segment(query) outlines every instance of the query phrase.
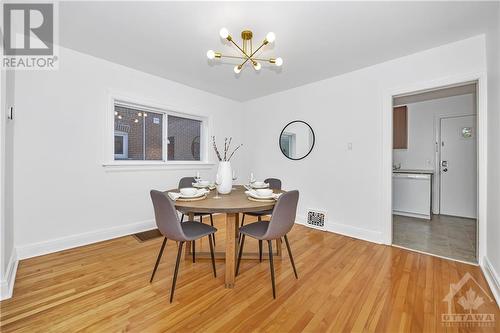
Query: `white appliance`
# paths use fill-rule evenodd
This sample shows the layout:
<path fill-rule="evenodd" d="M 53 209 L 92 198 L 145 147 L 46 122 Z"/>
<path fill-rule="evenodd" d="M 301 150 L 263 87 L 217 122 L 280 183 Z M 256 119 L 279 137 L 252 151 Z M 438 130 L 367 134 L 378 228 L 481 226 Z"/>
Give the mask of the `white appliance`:
<path fill-rule="evenodd" d="M 393 172 L 393 190 L 392 192 L 393 214 L 427 219 L 431 219 L 431 186 L 432 174 L 402 173 Z"/>

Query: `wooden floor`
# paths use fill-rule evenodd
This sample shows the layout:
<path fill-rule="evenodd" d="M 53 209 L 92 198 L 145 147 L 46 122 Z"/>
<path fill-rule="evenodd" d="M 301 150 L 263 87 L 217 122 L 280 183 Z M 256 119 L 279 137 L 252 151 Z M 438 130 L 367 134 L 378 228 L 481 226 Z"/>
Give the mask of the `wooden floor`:
<path fill-rule="evenodd" d="M 285 250 L 283 260 L 275 263 L 277 283 L 277 299 L 273 301 L 268 262 L 248 261 L 243 263 L 234 289 L 224 289 L 224 261 L 217 261 L 218 278 L 213 278 L 209 260 L 199 260 L 194 264 L 189 260 L 182 260 L 174 302 L 169 304 L 168 297 L 175 258 L 175 242 L 169 243 L 154 282 L 149 285 L 149 279 L 161 242 L 160 238 L 141 243 L 129 236 L 44 256 L 20 261 L 13 297 L 1 303 L 1 332 L 107 332 L 130 331 L 137 332 L 212 331 L 227 332 L 234 331 L 301 332 L 374 331 L 378 332 L 499 331 L 499 308 L 487 297 L 492 297 L 479 267 L 459 263 L 387 246 L 362 241 L 297 225 L 289 235 L 300 279 L 295 279 Z M 447 312 L 447 306 L 443 299 L 449 291 L 451 283 L 457 283 L 468 271 L 489 294 L 481 294 L 480 288 L 470 283 L 462 289 L 475 289 L 485 302 L 475 312 L 494 314 L 496 327 L 471 328 L 442 326 L 441 315 Z M 223 221 L 217 221 L 217 247 L 222 250 L 224 245 Z M 451 312 L 463 313 L 461 306 L 455 301 Z M 247 244 L 255 249 L 257 242 L 248 239 Z M 196 249 L 208 245 L 206 241 Z M 464 290 L 456 296 L 466 295 Z"/>

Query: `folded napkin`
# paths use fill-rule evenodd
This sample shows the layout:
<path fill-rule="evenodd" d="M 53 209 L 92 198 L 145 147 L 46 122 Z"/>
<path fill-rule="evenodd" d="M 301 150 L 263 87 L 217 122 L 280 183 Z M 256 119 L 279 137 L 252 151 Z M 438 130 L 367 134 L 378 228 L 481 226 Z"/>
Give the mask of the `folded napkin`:
<path fill-rule="evenodd" d="M 168 192 L 168 196 L 174 201 L 175 201 L 181 197 L 182 197 L 181 193 L 177 192 Z M 203 195 L 209 193 L 209 190 L 205 189 L 198 189 L 198 195 Z"/>
<path fill-rule="evenodd" d="M 178 192 L 168 192 L 168 195 L 171 200 L 176 201 L 179 197 L 180 199 L 181 194 Z"/>

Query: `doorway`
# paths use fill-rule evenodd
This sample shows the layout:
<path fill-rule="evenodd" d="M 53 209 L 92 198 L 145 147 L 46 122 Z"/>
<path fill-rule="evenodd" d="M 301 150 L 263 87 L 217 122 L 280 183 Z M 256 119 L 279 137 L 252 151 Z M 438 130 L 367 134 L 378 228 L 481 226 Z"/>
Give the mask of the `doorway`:
<path fill-rule="evenodd" d="M 406 138 L 405 142 L 399 141 L 393 148 L 392 201 L 392 245 L 447 258 L 472 263 L 478 263 L 478 182 L 477 97 L 477 83 L 469 83 L 397 96 L 393 98 L 394 119 L 406 119 L 406 123 L 401 126 L 401 121 L 393 121 L 393 137 Z M 395 112 L 406 112 L 404 116 Z"/>

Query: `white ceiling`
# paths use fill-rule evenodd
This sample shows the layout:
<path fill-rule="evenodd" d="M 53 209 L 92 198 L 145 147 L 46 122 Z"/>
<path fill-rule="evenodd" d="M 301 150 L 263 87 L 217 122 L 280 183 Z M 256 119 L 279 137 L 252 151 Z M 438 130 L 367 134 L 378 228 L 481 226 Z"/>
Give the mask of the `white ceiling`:
<path fill-rule="evenodd" d="M 483 33 L 495 18 L 494 2 L 290 2 L 115 2 L 60 2 L 60 43 L 64 46 L 219 95 L 242 101 L 266 95 L 330 77 L 437 46 Z M 238 76 L 233 73 L 234 61 L 225 60 L 220 63 L 211 63 L 206 57 L 206 50 L 212 49 L 226 53 L 235 52 L 219 38 L 218 31 L 223 26 L 227 27 L 238 42 L 241 29 L 254 30 L 254 39 L 259 42 L 268 31 L 275 31 L 277 38 L 273 47 L 262 52 L 263 56 L 282 56 L 285 64 L 279 69 L 267 65 L 258 73 L 248 67 Z"/>

